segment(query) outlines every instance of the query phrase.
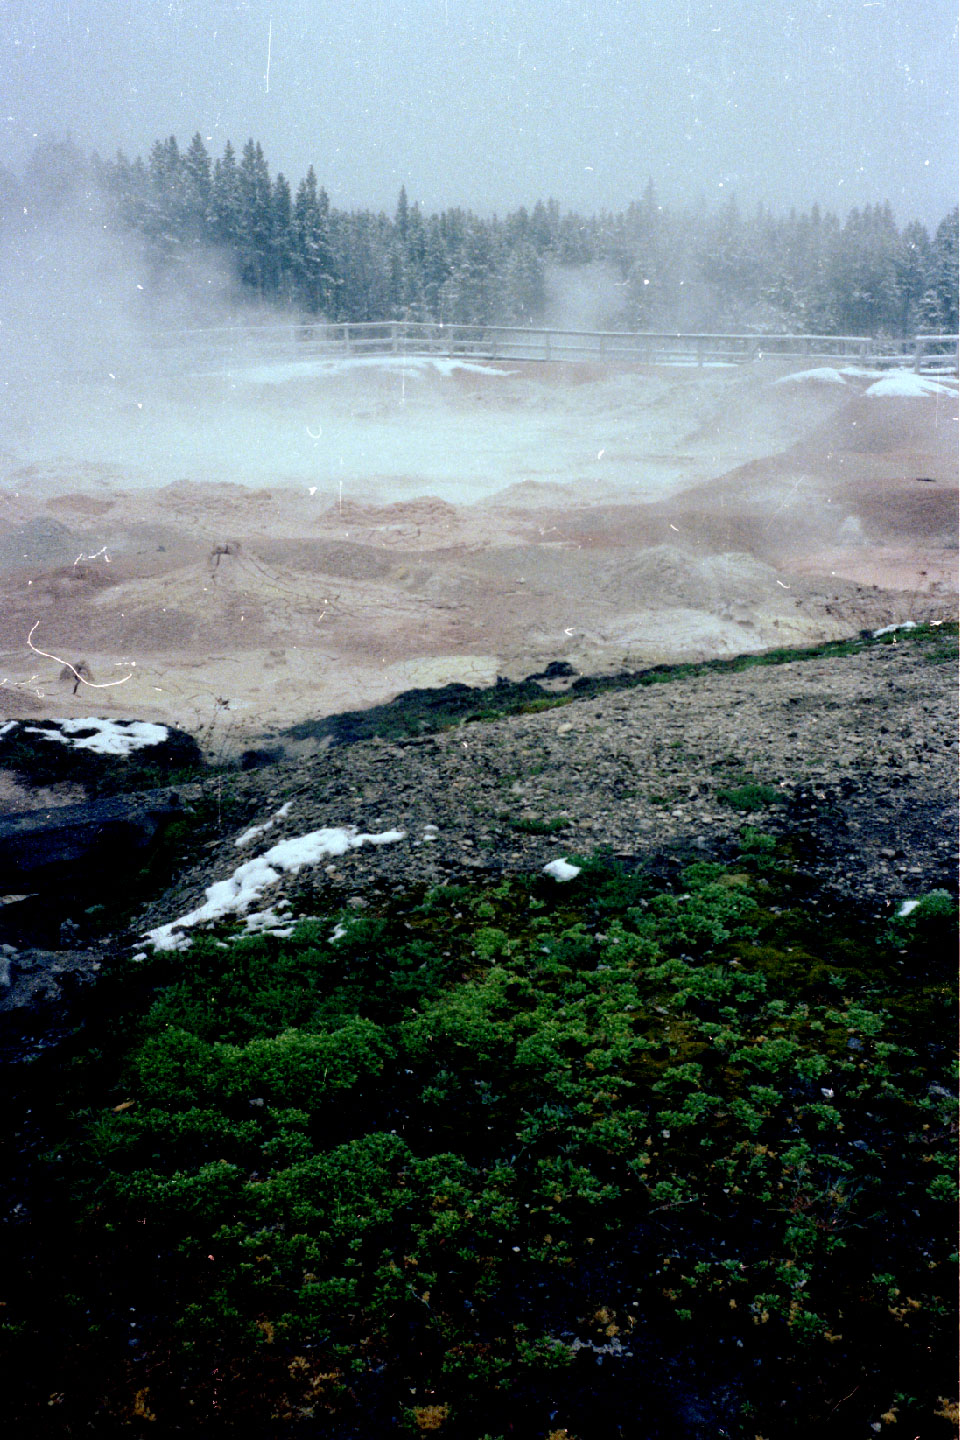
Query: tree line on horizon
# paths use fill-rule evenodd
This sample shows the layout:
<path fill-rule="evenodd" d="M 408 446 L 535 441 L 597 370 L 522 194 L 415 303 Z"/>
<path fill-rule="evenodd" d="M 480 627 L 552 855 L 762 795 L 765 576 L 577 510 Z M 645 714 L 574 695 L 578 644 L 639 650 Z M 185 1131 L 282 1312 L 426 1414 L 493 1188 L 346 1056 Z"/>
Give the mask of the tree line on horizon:
<path fill-rule="evenodd" d="M 472 324 L 536 325 L 568 323 L 560 300 L 566 278 L 580 281 L 575 328 L 715 330 L 874 335 L 958 332 L 958 211 L 944 217 L 933 235 L 916 219 L 898 228 L 889 202 L 852 209 L 844 220 L 814 204 L 808 212 L 776 216 L 762 206 L 747 216 L 732 198 L 719 208 L 670 209 L 659 202 L 652 180 L 625 211 L 587 216 L 563 210 L 553 198 L 488 219 L 458 207 L 427 215 L 401 189 L 394 213 L 335 209 L 311 166 L 295 188 L 282 173 L 272 175 L 261 145 L 250 138 L 238 156 L 231 142 L 213 159 L 198 132 L 184 149 L 174 136 L 154 142 L 147 159 L 85 157 L 68 138 L 41 141 L 20 178 L 0 166 L 0 223 L 7 229 L 47 223 L 72 206 L 100 214 L 106 203 L 111 222 L 141 238 L 153 277 L 175 291 L 180 280 L 189 289 L 190 262 L 215 253 L 224 260 L 242 298 L 305 318 L 345 321 L 400 319 Z"/>

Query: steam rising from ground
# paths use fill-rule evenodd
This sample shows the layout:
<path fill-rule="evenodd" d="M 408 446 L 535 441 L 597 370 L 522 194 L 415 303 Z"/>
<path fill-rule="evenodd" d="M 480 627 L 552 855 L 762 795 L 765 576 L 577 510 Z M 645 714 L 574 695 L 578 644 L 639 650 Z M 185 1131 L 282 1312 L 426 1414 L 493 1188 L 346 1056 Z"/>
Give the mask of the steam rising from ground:
<path fill-rule="evenodd" d="M 305 362 L 283 321 L 245 340 L 234 325 L 230 284 L 209 255 L 191 255 L 192 310 L 182 314 L 183 275 L 166 290 L 141 249 L 112 235 L 96 212 L 86 212 L 71 229 L 24 229 L 0 293 L 0 345 L 5 421 L 0 458 L 0 714 L 89 714 L 90 695 L 74 696 L 25 644 L 39 621 L 38 645 L 105 679 L 131 673 L 121 689 L 97 691 L 99 710 L 252 736 L 280 724 L 381 699 L 411 686 L 523 676 L 558 658 L 588 672 L 798 642 L 952 610 L 956 567 L 956 401 L 950 386 L 910 397 L 867 393 L 875 376 L 840 369 L 833 384 L 802 377 L 778 385 L 791 366 L 770 361 L 718 370 L 560 365 L 455 366 L 400 358 Z M 552 324 L 603 328 L 617 299 L 615 278 L 595 266 L 570 284 L 551 279 Z"/>
<path fill-rule="evenodd" d="M 546 302 L 544 324 L 550 328 L 587 331 L 607 330 L 624 327 L 625 293 L 626 287 L 615 268 L 599 262 L 574 267 L 548 266 L 545 275 Z"/>

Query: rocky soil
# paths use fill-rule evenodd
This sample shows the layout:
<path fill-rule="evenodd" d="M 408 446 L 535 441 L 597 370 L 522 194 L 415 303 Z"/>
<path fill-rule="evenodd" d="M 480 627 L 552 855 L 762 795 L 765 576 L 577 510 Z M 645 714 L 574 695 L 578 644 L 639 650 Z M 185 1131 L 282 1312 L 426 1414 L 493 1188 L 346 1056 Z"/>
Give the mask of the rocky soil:
<path fill-rule="evenodd" d="M 788 837 L 796 865 L 870 913 L 890 913 L 900 901 L 957 885 L 957 740 L 955 640 L 934 629 L 923 640 L 907 633 L 848 656 L 811 658 L 759 668 L 673 676 L 666 682 L 581 698 L 562 695 L 576 677 L 544 679 L 544 699 L 565 700 L 555 708 L 450 729 L 418 739 L 327 744 L 306 740 L 296 758 L 122 801 L 126 808 L 163 803 L 182 827 L 200 807 L 220 817 L 220 838 L 206 839 L 174 884 L 136 916 L 129 931 L 96 940 L 84 915 L 93 890 L 25 883 L 0 900 L 0 1004 L 7 1059 L 27 1057 L 55 1042 L 79 998 L 96 980 L 103 962 L 136 948 L 145 930 L 181 917 L 203 901 L 205 889 L 277 842 L 327 827 L 352 826 L 363 832 L 403 830 L 400 842 L 354 849 L 328 863 L 305 867 L 266 890 L 257 908 L 289 901 L 290 913 L 305 915 L 374 903 L 416 887 L 539 869 L 550 861 L 607 848 L 625 862 L 668 874 L 697 854 L 724 859 L 736 854 L 745 826 Z M 122 909 L 133 873 L 114 858 L 95 888 L 96 910 L 113 903 Z M 33 819 L 46 827 L 119 802 L 39 810 L 6 823 L 11 830 Z M 253 843 L 237 849 L 240 832 L 269 820 L 282 805 L 286 811 Z"/>
<path fill-rule="evenodd" d="M 618 691 L 533 714 L 466 726 L 400 744 L 374 740 L 338 747 L 236 778 L 231 787 L 249 824 L 290 803 L 261 846 L 327 826 L 353 825 L 367 832 L 399 828 L 407 833 L 399 844 L 354 850 L 327 865 L 304 870 L 267 893 L 272 905 L 283 889 L 297 893 L 297 909 L 329 904 L 468 875 L 537 868 L 556 858 L 608 847 L 629 862 L 648 863 L 672 851 L 723 853 L 735 846 L 745 823 L 797 836 L 799 863 L 833 886 L 877 908 L 957 881 L 956 669 L 943 647 L 905 638 L 843 658 L 812 659 L 743 672 L 696 675 L 645 688 Z M 150 923 L 170 920 L 202 901 L 204 889 L 258 849 L 237 851 L 232 834 L 149 913 Z M 722 795 L 753 782 L 772 803 L 750 814 Z"/>

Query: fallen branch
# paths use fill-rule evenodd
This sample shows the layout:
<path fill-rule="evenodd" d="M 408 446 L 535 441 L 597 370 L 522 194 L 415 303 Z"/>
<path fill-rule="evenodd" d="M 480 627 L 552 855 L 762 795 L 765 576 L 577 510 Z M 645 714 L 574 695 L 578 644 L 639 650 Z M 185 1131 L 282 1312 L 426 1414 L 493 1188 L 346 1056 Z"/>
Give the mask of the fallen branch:
<path fill-rule="evenodd" d="M 38 619 L 31 629 L 27 638 L 27 643 L 30 649 L 35 653 L 56 662 L 73 674 L 79 684 L 84 684 L 91 688 L 112 688 L 127 682 L 132 676 L 132 671 L 119 679 L 109 682 L 95 682 L 85 677 L 74 665 L 51 653 L 43 651 L 33 643 L 33 635 L 41 623 Z"/>

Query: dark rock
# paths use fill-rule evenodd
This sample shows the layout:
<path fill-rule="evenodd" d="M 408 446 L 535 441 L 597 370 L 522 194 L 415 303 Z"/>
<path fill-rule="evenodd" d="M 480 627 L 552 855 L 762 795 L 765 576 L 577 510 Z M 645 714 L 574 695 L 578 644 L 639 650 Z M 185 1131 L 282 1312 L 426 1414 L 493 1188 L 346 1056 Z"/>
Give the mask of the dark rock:
<path fill-rule="evenodd" d="M 68 1023 L 80 994 L 96 980 L 101 967 L 101 956 L 94 950 L 49 950 L 34 948 L 19 950 L 3 945 L 3 961 L 0 988 L 0 1055 L 7 1061 L 26 1060 L 59 1040 L 61 1027 Z"/>
<path fill-rule="evenodd" d="M 112 794 L 156 787 L 171 770 L 193 770 L 202 767 L 201 751 L 193 735 L 176 727 L 164 725 L 165 736 L 156 743 L 138 746 L 125 755 L 101 752 L 76 743 L 96 733 L 99 721 L 86 728 L 75 728 L 65 733 L 63 719 L 39 719 L 28 721 L 11 721 L 0 727 L 0 767 L 11 770 L 26 785 L 42 785 L 69 782 L 82 784 L 90 796 Z M 129 719 L 116 719 L 109 722 L 118 733 L 137 723 Z"/>
<path fill-rule="evenodd" d="M 281 762 L 284 757 L 284 751 L 279 748 L 272 748 L 247 749 L 240 755 L 240 769 L 246 771 L 261 768 Z"/>
<path fill-rule="evenodd" d="M 88 803 L 27 812 L 0 820 L 0 891 L 47 890 L 62 886 L 68 892 L 88 894 L 108 888 L 141 863 L 143 854 L 152 843 L 165 823 L 182 813 L 176 796 L 162 791 L 136 796 L 118 796 Z"/>

